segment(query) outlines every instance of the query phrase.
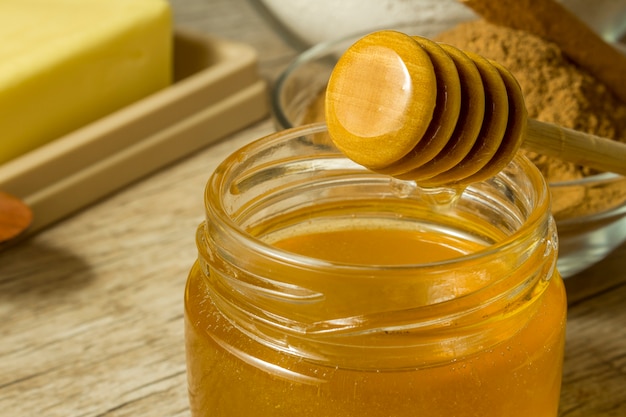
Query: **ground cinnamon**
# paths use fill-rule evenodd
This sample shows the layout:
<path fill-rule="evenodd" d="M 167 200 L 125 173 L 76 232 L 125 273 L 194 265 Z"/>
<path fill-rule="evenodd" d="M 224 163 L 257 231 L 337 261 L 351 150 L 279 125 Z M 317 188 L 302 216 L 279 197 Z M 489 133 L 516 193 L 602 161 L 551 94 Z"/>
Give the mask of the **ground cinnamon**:
<path fill-rule="evenodd" d="M 620 102 L 603 84 L 568 60 L 557 45 L 520 30 L 515 30 L 478 20 L 462 24 L 438 36 L 437 40 L 455 45 L 461 49 L 471 51 L 501 63 L 515 75 L 523 91 L 529 117 L 585 132 L 626 142 L 626 105 Z M 544 173 L 550 182 L 579 178 L 591 173 L 583 167 L 568 166 L 554 167 L 556 163 L 545 158 L 537 157 L 532 159 L 539 165 L 546 165 Z"/>
<path fill-rule="evenodd" d="M 471 8 L 488 21 L 498 25 L 509 27 L 515 29 L 520 29 L 557 44 L 560 48 L 572 61 L 609 87 L 617 97 L 626 103 L 626 86 L 623 76 L 626 71 L 626 55 L 620 53 L 603 39 L 573 13 L 556 0 L 518 0 L 507 2 L 503 2 L 488 0 L 460 0 L 467 6 Z"/>
<path fill-rule="evenodd" d="M 523 91 L 529 117 L 600 136 L 626 142 L 626 106 L 602 83 L 570 60 L 557 45 L 526 32 L 492 24 L 482 19 L 461 24 L 437 37 L 438 41 L 452 44 L 461 49 L 471 51 L 501 63 L 515 75 Z M 591 196 L 580 187 L 563 188 L 553 200 L 554 210 L 560 216 L 574 216 L 612 206 L 626 199 L 626 191 L 622 183 L 620 188 L 600 191 Z M 554 183 L 582 178 L 596 173 L 590 169 L 543 155 L 526 152 L 527 156 L 536 164 L 550 183 Z"/>

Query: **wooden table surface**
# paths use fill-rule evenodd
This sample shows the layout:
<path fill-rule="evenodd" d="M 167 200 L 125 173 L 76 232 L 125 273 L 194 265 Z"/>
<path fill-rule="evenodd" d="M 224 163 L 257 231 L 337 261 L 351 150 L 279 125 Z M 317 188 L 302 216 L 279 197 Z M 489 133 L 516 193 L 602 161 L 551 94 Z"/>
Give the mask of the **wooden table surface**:
<path fill-rule="evenodd" d="M 203 188 L 211 172 L 224 157 L 240 146 L 274 130 L 269 118 L 223 139 L 218 143 L 135 184 L 16 245 L 0 253 L 0 415 L 9 417 L 40 416 L 86 417 L 97 416 L 188 416 L 183 333 L 183 290 L 188 270 L 196 257 L 194 230 L 203 217 Z M 598 265 L 566 281 L 570 307 L 560 416 L 626 416 L 626 244 Z M 260 74 L 271 81 L 297 53 L 279 38 L 244 0 L 171 0 L 177 25 L 249 44 L 259 51 Z"/>

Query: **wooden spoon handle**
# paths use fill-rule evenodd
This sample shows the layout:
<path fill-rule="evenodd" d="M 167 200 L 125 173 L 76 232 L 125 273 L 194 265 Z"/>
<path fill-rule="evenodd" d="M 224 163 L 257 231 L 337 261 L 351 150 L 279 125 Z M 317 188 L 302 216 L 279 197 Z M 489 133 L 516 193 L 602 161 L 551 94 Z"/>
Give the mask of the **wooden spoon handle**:
<path fill-rule="evenodd" d="M 31 209 L 23 201 L 12 195 L 0 191 L 0 244 L 16 237 L 29 227 L 28 226 L 32 223 L 33 216 Z"/>
<path fill-rule="evenodd" d="M 580 66 L 588 71 L 612 90 L 617 97 L 626 103 L 626 83 L 623 78 L 626 73 L 626 56 L 605 41 L 575 15 L 554 0 L 524 0 L 504 1 L 482 0 L 461 0 L 465 4 L 474 10 L 486 20 L 495 24 L 529 32 L 557 44 L 566 55 Z"/>
<path fill-rule="evenodd" d="M 528 119 L 526 133 L 521 146 L 526 149 L 534 152 L 555 157 L 595 169 L 626 175 L 626 144 L 605 138 L 596 136 L 549 123 Z"/>

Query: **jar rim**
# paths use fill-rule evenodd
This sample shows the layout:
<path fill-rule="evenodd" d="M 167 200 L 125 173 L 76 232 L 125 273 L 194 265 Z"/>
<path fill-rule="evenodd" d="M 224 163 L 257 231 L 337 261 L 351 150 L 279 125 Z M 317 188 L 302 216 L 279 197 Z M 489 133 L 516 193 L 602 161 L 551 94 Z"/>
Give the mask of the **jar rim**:
<path fill-rule="evenodd" d="M 546 181 L 534 164 L 522 155 L 518 154 L 511 163 L 518 165 L 532 183 L 539 186 L 533 188 L 537 193 L 534 204 L 527 217 L 519 228 L 501 240 L 476 251 L 448 259 L 416 264 L 378 265 L 368 265 L 326 260 L 294 253 L 277 247 L 258 238 L 242 227 L 230 216 L 220 196 L 227 190 L 237 168 L 248 158 L 254 155 L 262 149 L 284 141 L 308 135 L 326 132 L 326 123 L 314 123 L 272 133 L 247 144 L 227 157 L 216 169 L 207 184 L 205 191 L 205 208 L 214 223 L 217 219 L 222 227 L 227 227 L 232 237 L 249 249 L 270 257 L 290 264 L 310 268 L 331 268 L 335 271 L 347 270 L 361 273 L 387 271 L 404 271 L 420 269 L 457 267 L 461 264 L 483 258 L 493 257 L 516 246 L 529 231 L 543 228 L 547 219 L 551 219 L 550 213 L 550 196 Z"/>

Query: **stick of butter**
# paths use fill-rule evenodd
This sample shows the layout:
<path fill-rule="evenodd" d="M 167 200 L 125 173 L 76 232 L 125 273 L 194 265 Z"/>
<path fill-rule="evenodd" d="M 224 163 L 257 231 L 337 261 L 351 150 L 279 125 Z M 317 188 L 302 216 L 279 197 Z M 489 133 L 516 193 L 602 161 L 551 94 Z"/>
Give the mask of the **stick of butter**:
<path fill-rule="evenodd" d="M 0 164 L 16 157 L 89 123 L 169 85 L 172 77 L 172 35 L 171 10 L 166 0 L 0 0 Z"/>

